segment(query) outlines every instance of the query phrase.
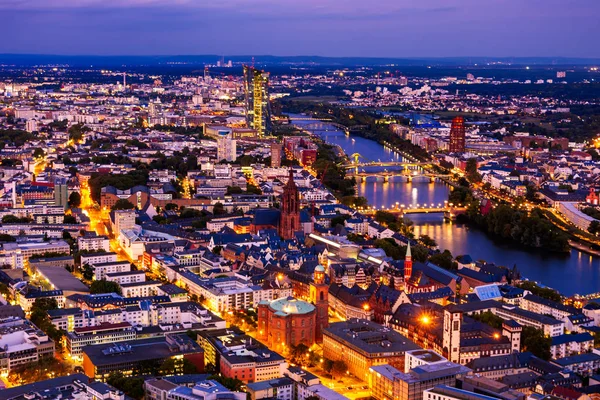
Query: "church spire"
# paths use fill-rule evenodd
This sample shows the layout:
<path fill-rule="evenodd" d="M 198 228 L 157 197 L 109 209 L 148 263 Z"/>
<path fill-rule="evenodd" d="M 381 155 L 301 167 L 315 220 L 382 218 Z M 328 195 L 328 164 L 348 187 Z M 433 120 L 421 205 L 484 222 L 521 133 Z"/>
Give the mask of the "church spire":
<path fill-rule="evenodd" d="M 410 241 L 408 241 L 406 253 L 404 263 L 404 282 L 405 292 L 407 287 L 408 282 L 412 275 L 412 259 L 411 252 Z"/>

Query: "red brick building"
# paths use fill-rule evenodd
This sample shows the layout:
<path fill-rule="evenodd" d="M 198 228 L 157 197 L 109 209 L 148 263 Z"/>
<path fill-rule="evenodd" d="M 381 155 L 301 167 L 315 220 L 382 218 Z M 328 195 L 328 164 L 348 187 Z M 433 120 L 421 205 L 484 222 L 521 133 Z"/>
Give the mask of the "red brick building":
<path fill-rule="evenodd" d="M 285 347 L 296 346 L 303 344 L 309 347 L 315 343 L 316 333 L 316 324 L 317 310 L 315 306 L 307 302 L 290 297 L 278 299 L 270 302 L 265 301 L 261 301 L 258 306 L 258 326 L 259 334 L 258 338 L 270 348 L 275 351 L 283 351 Z"/>

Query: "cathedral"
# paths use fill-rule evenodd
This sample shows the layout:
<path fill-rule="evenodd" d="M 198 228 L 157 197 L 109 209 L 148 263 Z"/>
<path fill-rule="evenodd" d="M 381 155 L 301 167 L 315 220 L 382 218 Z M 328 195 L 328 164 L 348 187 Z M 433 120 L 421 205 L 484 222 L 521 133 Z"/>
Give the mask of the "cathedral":
<path fill-rule="evenodd" d="M 300 198 L 298 189 L 293 178 L 293 171 L 290 167 L 288 181 L 284 187 L 281 204 L 281 214 L 279 224 L 279 235 L 285 239 L 289 239 L 293 238 L 295 232 L 301 230 L 300 223 Z"/>

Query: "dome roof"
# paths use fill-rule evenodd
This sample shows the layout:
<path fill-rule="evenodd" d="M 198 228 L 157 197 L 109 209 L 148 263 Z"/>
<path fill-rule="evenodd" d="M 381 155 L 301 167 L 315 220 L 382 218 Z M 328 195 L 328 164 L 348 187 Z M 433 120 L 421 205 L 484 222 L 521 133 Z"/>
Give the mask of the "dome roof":
<path fill-rule="evenodd" d="M 285 315 L 294 314 L 307 314 L 315 310 L 315 307 L 311 304 L 307 302 L 293 298 L 292 296 L 286 298 L 282 298 L 275 300 L 270 303 L 270 308 Z"/>
<path fill-rule="evenodd" d="M 323 266 L 322 265 L 318 265 L 317 268 L 316 266 L 314 271 L 317 272 L 325 272 L 325 270 Z"/>

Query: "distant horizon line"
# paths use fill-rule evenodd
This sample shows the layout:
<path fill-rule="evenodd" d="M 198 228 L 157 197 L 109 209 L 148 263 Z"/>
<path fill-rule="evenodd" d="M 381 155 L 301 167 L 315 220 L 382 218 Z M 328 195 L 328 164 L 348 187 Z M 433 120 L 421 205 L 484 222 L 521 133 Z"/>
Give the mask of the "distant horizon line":
<path fill-rule="evenodd" d="M 172 57 L 214 57 L 221 58 L 225 57 L 238 58 L 255 58 L 259 57 L 264 58 L 314 58 L 337 59 L 387 59 L 408 60 L 412 61 L 419 60 L 437 60 L 460 59 L 494 59 L 498 60 L 517 59 L 562 59 L 585 60 L 600 60 L 600 57 L 564 56 L 565 55 L 508 56 L 495 56 L 491 55 L 479 56 L 360 56 L 356 55 L 350 56 L 337 56 L 311 55 L 304 54 L 294 55 L 258 54 L 254 55 L 246 54 L 223 54 L 209 53 L 187 54 L 83 54 L 39 53 L 22 52 L 24 53 L 6 52 L 0 52 L 0 56 L 33 57 L 41 56 L 46 57 L 104 57 L 108 58 L 123 57 L 159 57 L 163 58 Z"/>
<path fill-rule="evenodd" d="M 40 65 L 65 65 L 71 68 L 96 67 L 104 67 L 111 68 L 162 67 L 181 68 L 214 65 L 219 61 L 231 61 L 236 64 L 256 64 L 264 68 L 270 65 L 281 67 L 332 68 L 367 67 L 373 68 L 390 67 L 419 67 L 450 68 L 454 67 L 487 68 L 513 68 L 522 66 L 564 68 L 575 68 L 596 67 L 600 65 L 600 58 L 592 58 L 557 56 L 516 56 L 512 57 L 500 56 L 462 56 L 430 57 L 382 57 L 297 55 L 296 56 L 258 55 L 182 54 L 178 55 L 100 55 L 86 54 L 0 53 L 0 64 L 6 64 L 24 68 Z M 216 68 L 227 67 L 226 63 Z"/>

